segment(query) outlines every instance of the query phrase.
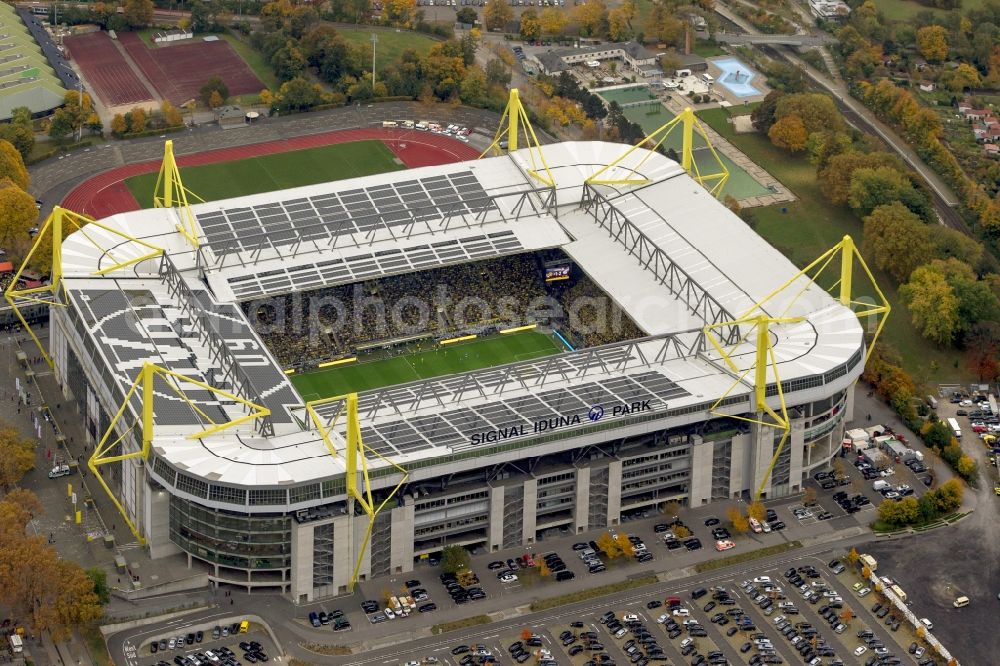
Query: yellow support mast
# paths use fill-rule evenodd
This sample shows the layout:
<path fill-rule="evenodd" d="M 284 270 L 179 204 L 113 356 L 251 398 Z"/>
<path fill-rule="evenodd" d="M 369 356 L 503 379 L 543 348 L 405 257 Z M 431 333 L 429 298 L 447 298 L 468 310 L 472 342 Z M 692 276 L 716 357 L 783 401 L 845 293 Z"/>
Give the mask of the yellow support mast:
<path fill-rule="evenodd" d="M 144 546 L 146 541 L 98 470 L 100 466 L 137 458 L 147 460 L 154 434 L 154 411 L 156 380 L 160 378 L 162 386 L 161 393 L 168 389 L 184 402 L 207 423 L 208 427 L 187 437 L 191 439 L 201 439 L 252 420 L 269 416 L 270 410 L 226 391 L 213 387 L 203 382 L 146 362 L 134 380 L 118 410 L 88 461 L 88 467 L 101 485 L 139 543 Z M 189 384 L 247 408 L 247 414 L 223 423 L 216 423 L 184 393 L 181 384 Z M 124 417 L 131 400 L 137 392 L 141 398 L 141 415 L 122 434 L 111 439 L 116 434 L 115 428 Z M 141 443 L 139 450 L 115 455 L 109 455 L 136 427 L 140 428 Z"/>
<path fill-rule="evenodd" d="M 19 310 L 19 304 L 32 303 L 48 305 L 52 307 L 64 307 L 66 303 L 60 289 L 64 275 L 62 261 L 62 243 L 70 233 L 79 233 L 95 248 L 112 261 L 111 265 L 93 272 L 93 276 L 101 276 L 162 255 L 163 249 L 96 221 L 87 216 L 56 206 L 43 223 L 28 253 L 4 294 L 6 299 L 24 328 L 29 334 L 50 369 L 54 364 L 50 356 Z M 114 247 L 104 247 L 87 230 L 87 226 L 103 230 L 142 247 L 146 252 L 130 258 L 115 258 L 116 250 L 123 244 L 119 243 Z M 41 286 L 21 289 L 16 286 L 33 260 L 39 266 L 46 251 L 50 255 L 44 258 L 49 267 L 49 283 Z M 44 248 L 46 241 L 50 244 L 50 248 Z"/>
<path fill-rule="evenodd" d="M 478 157 L 482 158 L 488 154 L 499 155 L 504 151 L 513 152 L 518 150 L 520 133 L 523 127 L 524 139 L 529 149 L 528 152 L 532 167 L 527 172 L 532 176 L 549 187 L 555 187 L 555 180 L 546 162 L 539 142 L 519 95 L 519 90 L 513 87 L 510 91 L 508 102 L 504 110 L 494 139 L 490 146 Z M 506 147 L 502 144 L 506 140 Z"/>
<path fill-rule="evenodd" d="M 188 196 L 202 203 L 203 199 L 185 187 L 182 181 L 174 153 L 172 140 L 166 140 L 164 147 L 164 154 L 154 191 L 154 207 L 161 208 L 172 208 L 176 206 L 179 210 L 180 223 L 177 227 L 177 231 L 187 238 L 195 250 L 199 247 L 199 228 L 190 207 Z"/>
<path fill-rule="evenodd" d="M 587 179 L 587 184 L 616 186 L 629 185 L 645 185 L 651 181 L 637 174 L 640 168 L 649 158 L 666 140 L 677 127 L 682 129 L 681 167 L 714 196 L 719 197 L 730 175 L 728 170 L 709 139 L 706 131 L 691 108 L 687 107 L 682 112 L 626 151 L 622 156 L 599 170 Z M 694 143 L 696 135 L 701 137 L 718 166 L 718 172 L 703 174 L 694 156 Z M 609 178 L 603 176 L 614 168 L 622 164 L 632 153 L 641 148 L 649 150 L 635 165 L 622 166 L 623 170 L 633 172 L 631 176 Z"/>
<path fill-rule="evenodd" d="M 769 332 L 771 325 L 796 323 L 804 320 L 804 317 L 791 317 L 773 318 L 763 314 L 709 325 L 704 328 L 704 335 L 732 372 L 737 375 L 737 379 L 709 409 L 710 414 L 734 419 L 781 430 L 783 433 L 769 465 L 754 495 L 754 500 L 759 499 L 772 473 L 779 456 L 790 434 L 791 425 L 778 371 L 778 367 Z M 755 417 L 728 414 L 718 409 L 721 404 L 736 387 L 742 385 L 752 370 L 754 374 L 752 383 L 754 391 L 756 411 Z M 747 332 L 727 351 L 712 331 L 719 328 L 728 328 L 734 326 L 748 326 Z M 731 357 L 752 335 L 755 349 L 753 365 L 741 371 Z M 768 368 L 776 385 L 780 411 L 776 411 L 767 404 Z"/>
<path fill-rule="evenodd" d="M 405 484 L 409 477 L 409 472 L 395 462 L 364 445 L 361 434 L 360 419 L 358 415 L 358 393 L 344 395 L 313 401 L 306 404 L 307 415 L 322 437 L 329 453 L 334 458 L 339 457 L 331 436 L 342 415 L 346 414 L 346 430 L 344 460 L 346 466 L 345 479 L 349 518 L 353 521 L 353 505 L 356 501 L 369 518 L 364 538 L 360 547 L 348 588 L 351 593 L 357 582 L 361 566 L 370 541 L 376 518 Z M 368 467 L 368 452 L 397 470 L 402 476 L 390 493 L 377 506 L 373 498 Z M 316 407 L 340 402 L 343 406 L 327 421 L 316 411 Z M 359 488 L 359 474 L 361 483 Z"/>

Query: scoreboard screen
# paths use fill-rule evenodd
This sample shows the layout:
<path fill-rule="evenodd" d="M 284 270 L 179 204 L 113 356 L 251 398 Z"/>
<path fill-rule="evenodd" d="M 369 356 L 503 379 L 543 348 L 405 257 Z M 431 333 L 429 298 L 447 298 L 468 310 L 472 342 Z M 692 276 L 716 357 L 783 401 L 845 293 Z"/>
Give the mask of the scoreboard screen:
<path fill-rule="evenodd" d="M 562 266 L 550 266 L 545 268 L 545 282 L 550 282 L 568 280 L 570 276 L 570 266 L 566 265 Z"/>

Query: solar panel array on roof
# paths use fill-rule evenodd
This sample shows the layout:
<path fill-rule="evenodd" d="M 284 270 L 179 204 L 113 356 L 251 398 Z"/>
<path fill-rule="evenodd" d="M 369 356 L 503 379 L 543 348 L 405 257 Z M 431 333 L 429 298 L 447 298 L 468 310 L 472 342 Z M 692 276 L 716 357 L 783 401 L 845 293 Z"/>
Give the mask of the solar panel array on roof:
<path fill-rule="evenodd" d="M 636 402 L 649 401 L 649 411 L 662 411 L 669 401 L 691 394 L 657 371 L 649 370 L 640 373 L 607 378 L 570 386 L 558 387 L 532 395 L 510 396 L 496 395 L 493 401 L 486 404 L 445 409 L 437 413 L 361 426 L 362 438 L 366 446 L 384 456 L 406 454 L 433 447 L 466 448 L 476 445 L 472 440 L 475 434 L 517 427 L 523 428 L 523 434 L 505 437 L 509 439 L 536 436 L 534 424 L 550 419 L 579 417 L 575 425 L 589 424 L 588 413 L 594 405 L 603 407 L 602 422 L 625 418 L 629 413 L 614 414 L 614 405 L 629 405 Z M 443 404 L 454 404 L 454 391 L 461 376 L 437 383 L 436 389 Z M 359 405 L 362 414 L 368 403 L 376 398 L 376 394 L 364 394 Z"/>
<path fill-rule="evenodd" d="M 256 274 L 240 275 L 227 280 L 237 300 L 244 301 L 254 298 L 356 282 L 388 275 L 428 269 L 444 265 L 520 252 L 524 248 L 512 230 L 504 230 L 462 238 L 427 243 L 403 249 L 395 248 L 374 252 L 362 252 L 351 256 L 324 260 L 287 268 L 283 267 Z"/>
<path fill-rule="evenodd" d="M 197 214 L 197 219 L 209 245 L 218 256 L 269 246 L 273 247 L 286 246 L 299 241 L 318 241 L 346 234 L 365 233 L 379 228 L 404 226 L 408 224 L 441 219 L 450 215 L 475 214 L 495 206 L 470 169 L 452 173 L 253 206 L 223 209 Z"/>

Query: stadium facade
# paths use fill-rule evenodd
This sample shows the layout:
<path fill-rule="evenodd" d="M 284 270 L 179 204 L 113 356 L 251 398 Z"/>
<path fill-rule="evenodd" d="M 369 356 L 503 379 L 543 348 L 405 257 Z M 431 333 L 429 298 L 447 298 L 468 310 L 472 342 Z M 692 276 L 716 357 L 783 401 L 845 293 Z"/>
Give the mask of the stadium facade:
<path fill-rule="evenodd" d="M 201 244 L 195 249 L 179 231 L 182 209 L 151 209 L 112 216 L 61 244 L 66 308 L 53 308 L 50 338 L 57 379 L 79 411 L 95 444 L 113 424 L 118 454 L 136 453 L 148 438 L 149 456 L 131 456 L 99 468 L 154 558 L 183 556 L 219 584 L 280 591 L 299 603 L 347 592 L 358 560 L 362 579 L 410 571 L 418 560 L 454 543 L 491 551 L 535 543 L 550 534 L 580 532 L 619 524 L 624 515 L 655 511 L 669 500 L 692 506 L 750 496 L 762 484 L 766 498 L 800 492 L 807 477 L 838 454 L 866 350 L 862 326 L 851 310 L 803 277 L 769 299 L 759 310 L 790 319 L 767 330 L 791 424 L 787 441 L 771 468 L 782 430 L 725 416 L 752 416 L 760 411 L 746 373 L 754 364 L 753 341 L 737 327 L 719 329 L 732 345 L 731 367 L 707 340 L 704 326 L 737 319 L 797 273 L 797 269 L 670 159 L 641 149 L 613 167 L 613 174 L 644 177 L 647 185 L 622 187 L 586 184 L 589 177 L 621 156 L 622 145 L 599 142 L 566 142 L 544 146 L 544 158 L 558 186 L 550 189 L 529 174 L 537 157 L 529 149 L 490 159 L 409 170 L 195 205 Z M 343 401 L 321 404 L 313 412 L 332 426 L 332 452 L 285 374 L 239 304 L 398 274 L 556 248 L 601 288 L 646 336 L 461 374 L 362 392 L 357 405 L 373 502 L 386 498 L 404 477 L 387 459 L 409 472 L 401 489 L 374 519 L 369 548 L 363 546 L 369 519 L 347 495 Z M 268 409 L 269 415 L 208 432 L 210 424 L 242 419 L 250 408 L 232 395 Z M 149 363 L 173 373 L 149 374 L 149 393 L 129 389 Z M 772 371 L 766 397 L 771 409 L 781 409 Z M 163 249 L 162 255 L 146 258 L 148 248 L 126 237 Z M 202 383 L 183 387 L 182 376 Z"/>

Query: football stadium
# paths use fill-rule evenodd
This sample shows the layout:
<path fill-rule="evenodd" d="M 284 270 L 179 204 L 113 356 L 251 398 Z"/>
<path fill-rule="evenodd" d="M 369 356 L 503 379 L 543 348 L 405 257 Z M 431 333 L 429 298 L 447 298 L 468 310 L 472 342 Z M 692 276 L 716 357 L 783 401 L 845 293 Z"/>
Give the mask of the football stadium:
<path fill-rule="evenodd" d="M 279 591 L 299 603 L 346 593 L 360 580 L 412 570 L 415 563 L 454 543 L 486 552 L 536 543 L 551 534 L 581 533 L 677 502 L 687 505 L 797 493 L 811 473 L 840 452 L 856 383 L 872 341 L 859 316 L 886 310 L 853 293 L 864 274 L 849 238 L 801 272 L 716 199 L 695 174 L 656 151 L 600 141 L 517 142 L 526 121 L 511 111 L 489 153 L 481 159 L 379 173 L 195 204 L 168 147 L 152 207 L 93 221 L 57 207 L 38 235 L 51 237 L 53 269 L 50 285 L 6 293 L 17 304 L 52 300 L 49 348 L 57 380 L 86 423 L 95 450 L 90 466 L 152 557 L 181 557 L 216 583 Z M 815 274 L 829 265 L 838 276 L 824 286 Z"/>

